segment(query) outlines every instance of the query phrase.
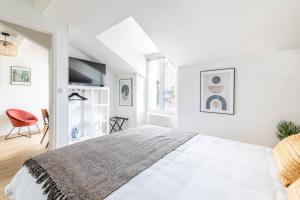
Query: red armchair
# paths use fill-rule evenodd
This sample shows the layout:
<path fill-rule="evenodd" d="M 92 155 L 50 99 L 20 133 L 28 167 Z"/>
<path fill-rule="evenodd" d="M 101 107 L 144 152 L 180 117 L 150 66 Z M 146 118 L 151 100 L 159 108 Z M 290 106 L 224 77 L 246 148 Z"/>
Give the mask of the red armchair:
<path fill-rule="evenodd" d="M 10 121 L 13 126 L 13 129 L 6 135 L 5 140 L 10 139 L 12 139 L 7 137 L 12 133 L 12 132 L 15 128 L 19 128 L 18 133 L 18 135 L 27 137 L 31 138 L 30 126 L 35 125 L 40 133 L 40 130 L 38 126 L 37 127 L 38 118 L 32 114 L 28 112 L 22 110 L 16 109 L 8 109 L 6 112 L 7 115 Z M 20 129 L 23 127 L 26 127 L 27 125 L 29 132 L 30 133 L 25 135 L 20 133 Z"/>

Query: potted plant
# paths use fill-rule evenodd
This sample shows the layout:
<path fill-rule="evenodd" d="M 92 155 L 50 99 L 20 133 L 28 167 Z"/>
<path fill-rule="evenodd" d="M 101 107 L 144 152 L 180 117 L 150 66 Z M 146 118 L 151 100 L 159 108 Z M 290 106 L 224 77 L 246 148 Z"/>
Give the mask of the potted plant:
<path fill-rule="evenodd" d="M 291 135 L 297 134 L 300 133 L 300 126 L 296 125 L 295 123 L 291 121 L 287 121 L 283 120 L 278 123 L 277 128 L 276 134 L 279 140 L 282 140 L 287 137 Z"/>

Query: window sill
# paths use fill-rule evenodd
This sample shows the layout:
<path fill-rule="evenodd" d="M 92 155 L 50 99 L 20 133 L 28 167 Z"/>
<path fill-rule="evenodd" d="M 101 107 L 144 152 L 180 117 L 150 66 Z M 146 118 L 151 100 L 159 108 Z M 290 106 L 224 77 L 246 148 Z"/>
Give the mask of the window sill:
<path fill-rule="evenodd" d="M 147 115 L 159 116 L 164 117 L 171 117 L 169 118 L 173 117 L 172 118 L 177 116 L 177 114 L 175 113 L 170 114 L 172 113 L 166 113 L 152 112 L 147 112 Z"/>

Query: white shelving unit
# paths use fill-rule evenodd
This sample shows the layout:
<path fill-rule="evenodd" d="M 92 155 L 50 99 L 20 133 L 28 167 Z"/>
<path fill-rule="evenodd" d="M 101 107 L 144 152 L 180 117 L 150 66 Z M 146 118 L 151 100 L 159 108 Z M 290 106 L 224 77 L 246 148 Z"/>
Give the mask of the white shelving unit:
<path fill-rule="evenodd" d="M 93 138 L 98 137 L 109 134 L 109 88 L 105 87 L 95 87 L 76 85 L 69 85 L 68 89 L 69 94 L 75 92 L 89 99 L 85 101 L 79 100 L 75 100 L 69 101 L 68 108 L 68 118 L 69 142 L 67 143 L 71 144 Z M 73 128 L 77 128 L 79 134 L 79 138 L 73 141 L 71 132 Z"/>

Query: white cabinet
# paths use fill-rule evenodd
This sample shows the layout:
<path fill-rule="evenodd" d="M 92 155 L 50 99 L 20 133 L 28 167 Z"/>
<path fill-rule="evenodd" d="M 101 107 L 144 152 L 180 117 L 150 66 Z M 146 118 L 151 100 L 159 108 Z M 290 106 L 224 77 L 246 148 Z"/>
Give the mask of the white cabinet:
<path fill-rule="evenodd" d="M 72 97 L 73 101 L 69 99 L 68 110 L 68 143 L 70 144 L 89 139 L 109 134 L 109 88 L 105 87 L 97 87 L 69 85 L 69 95 L 73 93 L 77 93 L 81 96 L 87 98 L 87 100 L 80 100 L 77 96 Z M 72 131 L 75 127 L 78 131 L 78 138 L 76 139 L 72 138 Z"/>

